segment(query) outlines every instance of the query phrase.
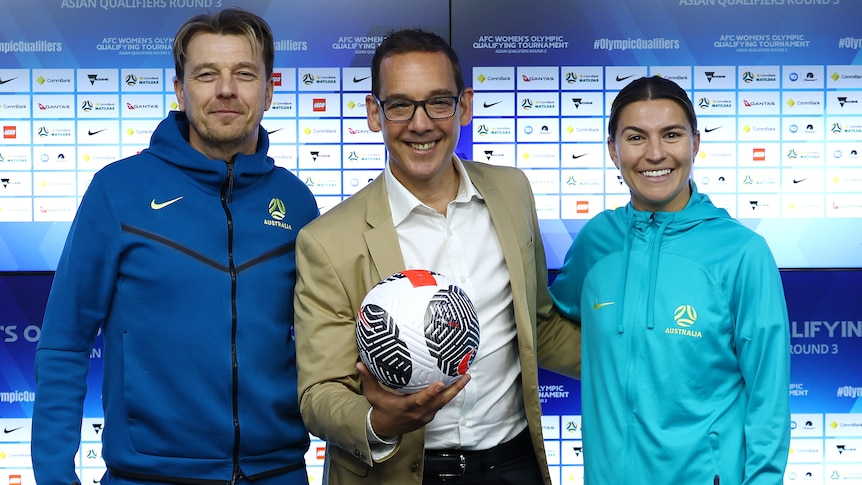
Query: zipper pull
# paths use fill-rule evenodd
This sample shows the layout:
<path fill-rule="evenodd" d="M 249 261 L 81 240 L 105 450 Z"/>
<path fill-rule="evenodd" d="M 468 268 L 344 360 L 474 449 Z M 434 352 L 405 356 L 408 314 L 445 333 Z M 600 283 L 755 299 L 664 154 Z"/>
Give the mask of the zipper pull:
<path fill-rule="evenodd" d="M 232 201 L 232 193 L 234 182 L 234 161 L 229 161 L 231 162 L 226 162 L 228 171 L 228 184 L 226 193 L 227 197 L 227 202 L 229 205 Z"/>

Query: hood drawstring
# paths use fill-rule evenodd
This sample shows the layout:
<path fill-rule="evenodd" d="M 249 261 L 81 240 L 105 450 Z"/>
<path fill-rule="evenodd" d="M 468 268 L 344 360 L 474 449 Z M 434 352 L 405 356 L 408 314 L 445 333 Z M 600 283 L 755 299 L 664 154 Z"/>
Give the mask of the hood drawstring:
<path fill-rule="evenodd" d="M 626 285 L 633 235 L 633 229 L 637 222 L 636 218 L 632 218 L 629 223 L 628 227 L 625 232 L 625 236 L 623 250 L 623 270 L 625 274 L 622 279 L 622 287 L 620 293 L 620 297 L 619 305 L 617 305 L 617 324 L 616 329 L 619 335 L 624 333 L 624 325 L 623 320 L 625 299 Z"/>
<path fill-rule="evenodd" d="M 661 243 L 666 229 L 673 217 L 667 217 L 659 226 L 657 232 L 651 246 L 651 250 L 649 260 L 650 268 L 649 287 L 646 314 L 648 320 L 647 325 L 647 329 L 653 329 L 655 325 L 654 304 L 657 282 L 657 276 L 659 264 L 659 259 Z M 654 215 L 651 219 L 654 221 Z"/>

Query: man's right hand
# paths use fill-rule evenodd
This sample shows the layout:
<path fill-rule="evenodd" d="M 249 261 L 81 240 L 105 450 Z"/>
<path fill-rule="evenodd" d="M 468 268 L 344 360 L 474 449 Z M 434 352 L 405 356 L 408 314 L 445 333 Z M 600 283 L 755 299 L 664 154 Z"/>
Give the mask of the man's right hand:
<path fill-rule="evenodd" d="M 396 437 L 423 427 L 433 419 L 437 411 L 447 404 L 466 386 L 470 379 L 469 374 L 464 375 L 449 387 L 445 387 L 444 383 L 440 381 L 434 383 L 425 389 L 413 394 L 396 394 L 383 388 L 363 363 L 359 362 L 357 366 L 361 377 L 363 393 L 372 406 L 372 410 L 370 419 L 372 428 L 378 436 L 388 438 Z"/>

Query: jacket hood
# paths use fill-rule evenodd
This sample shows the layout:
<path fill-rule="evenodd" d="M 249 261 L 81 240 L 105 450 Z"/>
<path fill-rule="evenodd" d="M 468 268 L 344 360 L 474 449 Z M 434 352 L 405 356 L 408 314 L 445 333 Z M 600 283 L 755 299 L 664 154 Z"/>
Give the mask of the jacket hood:
<path fill-rule="evenodd" d="M 226 161 L 212 160 L 208 158 L 189 144 L 190 123 L 184 112 L 172 110 L 165 119 L 161 121 L 153 133 L 149 147 L 142 152 L 160 159 L 169 164 L 185 169 L 190 176 L 203 185 L 219 188 L 228 180 L 233 189 L 240 189 L 249 185 L 262 175 L 272 171 L 274 167 L 274 160 L 267 156 L 269 145 L 268 134 L 264 128 L 260 126 L 256 153 L 249 155 L 238 153 L 232 165 Z"/>

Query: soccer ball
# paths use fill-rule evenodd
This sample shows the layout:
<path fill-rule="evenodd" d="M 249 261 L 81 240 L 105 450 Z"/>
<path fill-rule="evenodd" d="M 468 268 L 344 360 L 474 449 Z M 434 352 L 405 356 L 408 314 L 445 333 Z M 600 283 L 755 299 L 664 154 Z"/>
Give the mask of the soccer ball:
<path fill-rule="evenodd" d="M 408 394 L 417 392 L 440 380 L 448 386 L 466 373 L 475 358 L 479 343 L 479 325 L 476 311 L 471 301 L 464 291 L 443 275 L 431 271 L 418 269 L 401 271 L 383 279 L 370 290 L 362 301 L 356 320 L 356 336 L 361 360 L 380 383 L 388 387 Z"/>

